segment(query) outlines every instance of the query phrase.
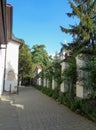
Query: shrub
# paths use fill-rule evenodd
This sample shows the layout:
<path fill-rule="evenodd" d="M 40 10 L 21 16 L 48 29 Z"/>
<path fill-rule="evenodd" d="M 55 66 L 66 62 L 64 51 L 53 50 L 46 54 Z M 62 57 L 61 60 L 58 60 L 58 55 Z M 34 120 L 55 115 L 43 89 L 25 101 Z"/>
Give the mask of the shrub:
<path fill-rule="evenodd" d="M 53 95 L 51 96 L 55 99 L 58 99 L 59 97 L 59 89 L 57 87 L 54 91 L 53 89 Z"/>
<path fill-rule="evenodd" d="M 61 105 L 62 104 L 63 104 L 67 106 L 73 111 L 74 111 L 79 114 L 83 114 L 81 115 L 85 116 L 90 119 L 96 122 L 96 100 L 94 99 L 95 100 L 89 99 L 85 99 L 87 100 L 83 99 L 81 101 L 81 99 L 79 100 L 71 97 L 70 94 L 66 93 L 60 93 L 60 91 L 58 87 L 54 90 L 53 90 L 50 88 L 43 87 L 41 86 L 37 86 L 36 88 L 41 91 L 45 94 L 47 94 L 49 96 L 54 98 L 54 99 L 59 101 Z"/>

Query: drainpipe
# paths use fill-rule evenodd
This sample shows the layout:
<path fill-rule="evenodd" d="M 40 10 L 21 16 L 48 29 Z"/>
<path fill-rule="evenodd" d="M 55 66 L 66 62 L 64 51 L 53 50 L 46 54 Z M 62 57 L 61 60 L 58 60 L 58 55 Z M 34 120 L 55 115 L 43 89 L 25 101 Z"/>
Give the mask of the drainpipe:
<path fill-rule="evenodd" d="M 4 64 L 4 69 L 3 82 L 3 93 L 5 90 L 5 83 L 6 71 L 6 58 L 7 54 L 6 56 L 7 52 L 7 44 L 5 45 L 6 47 L 5 46 L 5 51 Z"/>
<path fill-rule="evenodd" d="M 2 21 L 3 25 L 2 23 L 3 29 L 4 42 L 3 40 L 4 43 L 1 43 L 0 49 L 5 49 L 5 53 L 4 62 L 4 69 L 3 82 L 3 93 L 5 88 L 5 83 L 6 69 L 6 60 L 7 46 L 7 29 L 6 16 L 6 0 L 1 0 L 1 9 L 2 17 Z"/>

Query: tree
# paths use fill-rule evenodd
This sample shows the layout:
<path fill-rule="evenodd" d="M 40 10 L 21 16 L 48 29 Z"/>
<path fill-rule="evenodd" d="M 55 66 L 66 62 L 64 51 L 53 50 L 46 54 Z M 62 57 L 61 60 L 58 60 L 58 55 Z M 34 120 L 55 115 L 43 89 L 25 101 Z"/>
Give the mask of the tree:
<path fill-rule="evenodd" d="M 46 50 L 45 49 L 45 45 L 37 45 L 37 44 L 33 46 L 32 49 L 31 54 L 32 52 L 32 62 L 36 64 L 41 66 L 43 68 L 47 68 L 50 64 L 50 62 L 48 54 Z"/>
<path fill-rule="evenodd" d="M 75 16 L 79 19 L 79 23 L 76 25 L 70 25 L 70 27 L 71 28 L 67 29 L 61 26 L 61 29 L 63 32 L 71 34 L 73 37 L 73 43 L 69 44 L 69 45 L 73 52 L 76 50 L 78 50 L 86 46 L 88 46 L 92 45 L 94 50 L 95 50 L 96 40 L 96 0 L 73 0 L 69 2 L 71 9 L 72 7 L 72 11 L 71 13 L 67 13 L 68 16 L 71 17 Z"/>
<path fill-rule="evenodd" d="M 22 45 L 20 49 L 19 58 L 19 78 L 22 82 L 25 78 L 26 79 L 31 76 L 32 72 L 32 57 L 31 52 L 29 48 L 25 43 L 24 40 L 20 40 L 22 41 Z"/>
<path fill-rule="evenodd" d="M 56 52 L 54 57 L 53 58 L 53 64 L 61 62 L 60 61 L 60 55 Z"/>
<path fill-rule="evenodd" d="M 76 83 L 77 72 L 76 71 L 76 62 L 75 57 L 73 57 L 71 56 L 68 60 L 67 58 L 68 62 L 67 60 L 68 64 L 68 67 L 65 69 L 64 70 L 62 74 L 62 75 L 64 78 L 64 79 L 66 82 L 68 86 L 68 90 L 70 94 L 70 95 L 74 95 L 74 91 L 75 87 L 74 86 Z"/>

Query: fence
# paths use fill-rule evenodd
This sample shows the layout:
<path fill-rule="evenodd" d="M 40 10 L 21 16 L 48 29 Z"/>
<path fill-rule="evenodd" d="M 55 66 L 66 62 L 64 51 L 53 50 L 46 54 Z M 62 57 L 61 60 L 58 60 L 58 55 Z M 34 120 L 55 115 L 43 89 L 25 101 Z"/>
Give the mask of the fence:
<path fill-rule="evenodd" d="M 35 80 L 36 85 L 38 85 L 49 88 L 49 87 L 54 90 L 55 89 L 58 87 L 62 93 L 66 93 L 67 92 L 71 94 L 75 93 L 76 97 L 81 98 L 83 99 L 88 98 L 93 94 L 93 89 L 91 79 L 91 73 L 93 65 L 93 57 L 91 55 L 87 54 L 84 54 L 82 53 L 78 55 L 74 58 L 74 60 L 71 59 L 73 58 L 69 56 L 65 59 L 59 63 L 57 63 L 54 65 L 45 70 L 44 70 L 40 73 L 34 78 Z"/>

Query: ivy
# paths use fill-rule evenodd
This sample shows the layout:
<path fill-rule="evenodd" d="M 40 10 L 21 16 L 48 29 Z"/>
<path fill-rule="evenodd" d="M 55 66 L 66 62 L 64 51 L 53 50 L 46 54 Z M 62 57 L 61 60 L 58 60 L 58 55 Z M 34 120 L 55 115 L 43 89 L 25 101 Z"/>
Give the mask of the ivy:
<path fill-rule="evenodd" d="M 76 75 L 77 77 L 76 68 L 76 61 L 74 57 L 71 57 L 68 61 L 68 68 L 67 66 L 63 73 L 62 75 L 63 75 L 65 81 L 67 81 L 67 85 L 68 83 L 69 87 L 71 87 L 70 89 L 72 90 L 70 90 L 72 94 L 73 90 L 73 89 L 75 82 L 76 84 Z M 70 86 L 70 85 L 71 85 L 72 86 Z"/>

